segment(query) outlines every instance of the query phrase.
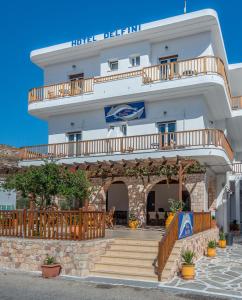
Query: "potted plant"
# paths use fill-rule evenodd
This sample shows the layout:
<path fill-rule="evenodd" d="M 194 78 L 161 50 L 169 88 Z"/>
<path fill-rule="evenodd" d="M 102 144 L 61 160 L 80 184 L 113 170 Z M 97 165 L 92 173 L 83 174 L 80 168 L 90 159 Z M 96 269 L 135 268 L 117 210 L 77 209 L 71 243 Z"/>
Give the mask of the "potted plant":
<path fill-rule="evenodd" d="M 190 280 L 195 278 L 195 265 L 193 262 L 194 256 L 195 258 L 195 254 L 193 251 L 189 250 L 185 250 L 181 255 L 182 261 L 182 267 L 181 272 L 182 278 L 186 280 Z"/>
<path fill-rule="evenodd" d="M 216 241 L 214 240 L 210 240 L 208 243 L 207 252 L 207 256 L 210 257 L 215 257 L 216 255 Z"/>
<path fill-rule="evenodd" d="M 225 235 L 223 231 L 222 230 L 219 234 L 219 247 L 222 248 L 226 248 L 226 239 Z"/>
<path fill-rule="evenodd" d="M 54 257 L 52 256 L 47 255 L 46 260 L 45 258 L 44 263 L 45 264 L 41 265 L 42 275 L 44 278 L 51 278 L 55 277 L 59 275 L 61 271 L 61 265 L 57 263 L 56 262 Z"/>
<path fill-rule="evenodd" d="M 183 202 L 181 202 L 181 201 L 170 198 L 169 200 L 168 198 L 168 201 L 170 205 L 170 212 L 168 213 L 168 217 L 167 217 L 165 225 L 167 229 L 168 227 L 172 221 L 176 213 L 182 211 L 183 207 Z"/>
<path fill-rule="evenodd" d="M 137 229 L 139 222 L 137 218 L 136 218 L 134 214 L 131 214 L 129 218 L 129 227 L 132 229 Z"/>
<path fill-rule="evenodd" d="M 230 229 L 231 233 L 233 233 L 235 235 L 239 235 L 240 233 L 240 227 L 238 223 L 237 225 L 237 220 L 233 220 L 233 221 L 230 225 Z"/>

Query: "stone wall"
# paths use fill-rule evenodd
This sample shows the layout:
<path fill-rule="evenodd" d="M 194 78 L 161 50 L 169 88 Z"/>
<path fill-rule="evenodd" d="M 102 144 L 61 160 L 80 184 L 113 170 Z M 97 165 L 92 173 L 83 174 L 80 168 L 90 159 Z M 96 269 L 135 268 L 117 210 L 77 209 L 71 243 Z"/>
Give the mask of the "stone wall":
<path fill-rule="evenodd" d="M 112 240 L 107 239 L 91 241 L 71 241 L 49 240 L 37 240 L 1 237 L 0 240 L 0 268 L 13 269 L 24 271 L 41 271 L 40 267 L 47 255 L 54 256 L 58 262 L 62 265 L 62 273 L 60 274 L 66 275 L 79 276 L 83 277 L 88 276 L 90 270 L 93 266 L 95 261 L 99 259 L 100 255 L 104 254 Z"/>
<path fill-rule="evenodd" d="M 170 280 L 176 275 L 180 272 L 182 262 L 181 255 L 183 251 L 188 249 L 194 251 L 196 256 L 195 257 L 195 261 L 196 261 L 206 254 L 208 241 L 213 240 L 214 240 L 218 241 L 219 235 L 219 230 L 218 228 L 214 228 L 194 235 L 190 237 L 176 241 L 175 245 L 167 262 L 162 274 L 162 281 L 166 281 Z"/>
<path fill-rule="evenodd" d="M 128 191 L 129 205 L 129 209 L 130 213 L 137 215 L 142 211 L 146 217 L 146 212 L 147 198 L 149 191 L 153 188 L 155 184 L 162 181 L 166 185 L 166 177 L 150 176 L 149 178 L 145 177 L 144 178 L 128 177 L 119 177 L 103 179 L 98 178 L 96 179 L 92 179 L 92 184 L 93 188 L 92 193 L 92 198 L 91 202 L 96 205 L 97 209 L 106 209 L 106 193 L 111 184 L 116 181 L 122 181 L 126 186 Z M 193 174 L 186 176 L 186 180 L 183 188 L 187 190 L 190 194 L 191 202 L 191 210 L 199 212 L 207 209 L 207 193 L 206 178 L 206 174 Z"/>

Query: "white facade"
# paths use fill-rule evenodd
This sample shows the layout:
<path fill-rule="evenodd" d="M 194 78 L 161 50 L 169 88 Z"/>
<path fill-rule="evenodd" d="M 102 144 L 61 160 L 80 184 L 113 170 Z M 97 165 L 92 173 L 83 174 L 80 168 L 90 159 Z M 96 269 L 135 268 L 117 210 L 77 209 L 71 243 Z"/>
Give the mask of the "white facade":
<path fill-rule="evenodd" d="M 40 101 L 36 98 L 29 103 L 29 113 L 47 121 L 49 129 L 49 144 L 70 142 L 70 135 L 79 133 L 81 140 L 85 141 L 115 137 L 145 135 L 159 133 L 159 123 L 170 122 L 175 122 L 175 130 L 180 132 L 209 129 L 221 129 L 234 151 L 235 159 L 239 161 L 242 157 L 241 129 L 242 125 L 242 109 L 235 110 L 231 102 L 236 97 L 242 95 L 242 87 L 240 83 L 242 78 L 242 64 L 229 65 L 227 59 L 217 13 L 212 10 L 204 10 L 188 14 L 137 26 L 134 32 L 129 28 L 88 38 L 84 40 L 71 42 L 33 51 L 30 59 L 44 70 L 44 85 L 55 85 L 70 81 L 70 76 L 77 74 L 82 74 L 84 78 L 92 78 L 92 89 L 80 94 L 55 97 L 46 96 Z M 178 154 L 189 157 L 193 157 L 206 164 L 217 178 L 217 214 L 219 222 L 226 228 L 228 195 L 224 192 L 227 185 L 226 172 L 230 170 L 233 160 L 222 146 L 218 149 L 217 145 L 205 148 L 200 145 L 191 149 L 183 148 L 169 151 L 164 154 L 171 157 Z M 104 107 L 135 102 L 144 102 L 145 110 L 145 118 L 119 122 L 107 123 L 105 119 Z M 149 71 L 145 68 L 161 64 L 163 62 L 180 64 L 174 69 L 177 76 L 145 83 L 144 74 Z M 95 154 L 82 158 L 67 158 L 71 161 L 95 161 Z M 123 154 L 122 157 L 131 158 L 146 155 L 140 153 L 136 154 Z M 227 74 L 227 79 L 221 72 L 220 58 L 224 65 L 224 69 Z M 46 94 L 53 93 L 54 88 L 50 86 L 43 90 Z M 66 90 L 65 86 L 58 85 L 55 89 L 61 95 L 60 89 Z M 157 152 L 150 151 L 149 156 L 157 157 Z M 129 72 L 140 71 L 139 75 L 133 75 Z M 110 69 L 112 63 L 116 64 L 114 70 Z M 110 126 L 114 126 L 112 134 L 110 136 Z M 110 159 L 108 155 L 103 155 L 103 159 Z M 119 73 L 129 73 L 119 77 Z M 132 65 L 134 57 L 136 65 Z M 32 96 L 37 96 L 34 90 Z M 160 76 L 159 72 L 152 70 Z M 126 128 L 124 132 L 122 125 Z M 202 72 L 198 71 L 203 68 Z"/>

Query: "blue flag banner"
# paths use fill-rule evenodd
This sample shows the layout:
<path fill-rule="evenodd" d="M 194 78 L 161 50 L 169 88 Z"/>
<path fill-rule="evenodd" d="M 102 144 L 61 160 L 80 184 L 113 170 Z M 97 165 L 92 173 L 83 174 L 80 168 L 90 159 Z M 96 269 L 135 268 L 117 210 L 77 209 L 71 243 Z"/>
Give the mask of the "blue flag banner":
<path fill-rule="evenodd" d="M 132 102 L 134 103 L 121 104 L 112 106 L 108 106 L 104 108 L 105 112 L 105 118 L 107 123 L 110 123 L 120 121 L 128 121 L 145 118 L 145 107 L 144 102 Z"/>
<path fill-rule="evenodd" d="M 193 212 L 181 212 L 178 217 L 178 239 L 182 239 L 189 236 L 193 235 L 193 225 L 194 223 Z"/>

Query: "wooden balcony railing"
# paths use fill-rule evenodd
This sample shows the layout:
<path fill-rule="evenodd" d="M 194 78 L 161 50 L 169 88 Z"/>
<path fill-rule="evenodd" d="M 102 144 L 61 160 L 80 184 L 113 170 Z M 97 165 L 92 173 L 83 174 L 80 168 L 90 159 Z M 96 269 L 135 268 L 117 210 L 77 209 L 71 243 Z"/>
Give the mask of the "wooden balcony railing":
<path fill-rule="evenodd" d="M 105 212 L 89 212 L 80 210 L 72 211 L 58 211 L 36 210 L 25 210 L 0 211 L 0 236 L 5 236 L 38 239 L 50 239 L 73 240 L 87 240 L 105 237 Z"/>
<path fill-rule="evenodd" d="M 25 160 L 30 160 L 50 158 L 58 158 L 77 157 L 93 155 L 107 155 L 138 152 L 149 151 L 169 150 L 182 149 L 193 147 L 206 147 L 213 146 L 223 148 L 232 162 L 233 159 L 233 151 L 223 132 L 215 129 L 205 129 L 201 130 L 185 131 L 178 132 L 131 136 L 105 139 L 90 140 L 75 142 L 30 146 L 21 148 L 21 157 Z"/>
<path fill-rule="evenodd" d="M 54 99 L 67 97 L 80 95 L 84 93 L 88 93 L 93 91 L 93 78 L 89 78 L 91 79 L 83 79 L 67 82 L 57 84 L 49 85 L 42 87 L 34 88 L 29 91 L 29 102 L 33 102 L 38 101 Z"/>
<path fill-rule="evenodd" d="M 167 261 L 177 240 L 178 240 L 178 230 L 179 232 L 178 223 L 178 215 L 180 214 L 176 214 L 173 219 L 166 232 L 159 244 L 158 254 L 157 259 L 157 268 L 158 280 L 161 281 L 161 277 Z M 193 216 L 194 216 L 194 219 L 193 234 L 195 234 L 211 229 L 211 216 L 210 212 L 195 212 Z"/>
<path fill-rule="evenodd" d="M 50 85 L 31 89 L 29 92 L 29 103 L 33 102 L 75 96 L 86 93 L 94 92 L 94 85 L 111 81 L 120 80 L 135 77 L 142 77 L 143 84 L 149 84 L 154 82 L 172 80 L 210 74 L 214 74 L 222 76 L 225 82 L 226 89 L 227 91 L 232 109 L 242 109 L 242 97 L 233 97 L 230 89 L 226 69 L 222 60 L 217 57 L 208 56 L 206 57 L 202 57 L 163 64 L 156 65 L 133 71 L 98 77 Z"/>

